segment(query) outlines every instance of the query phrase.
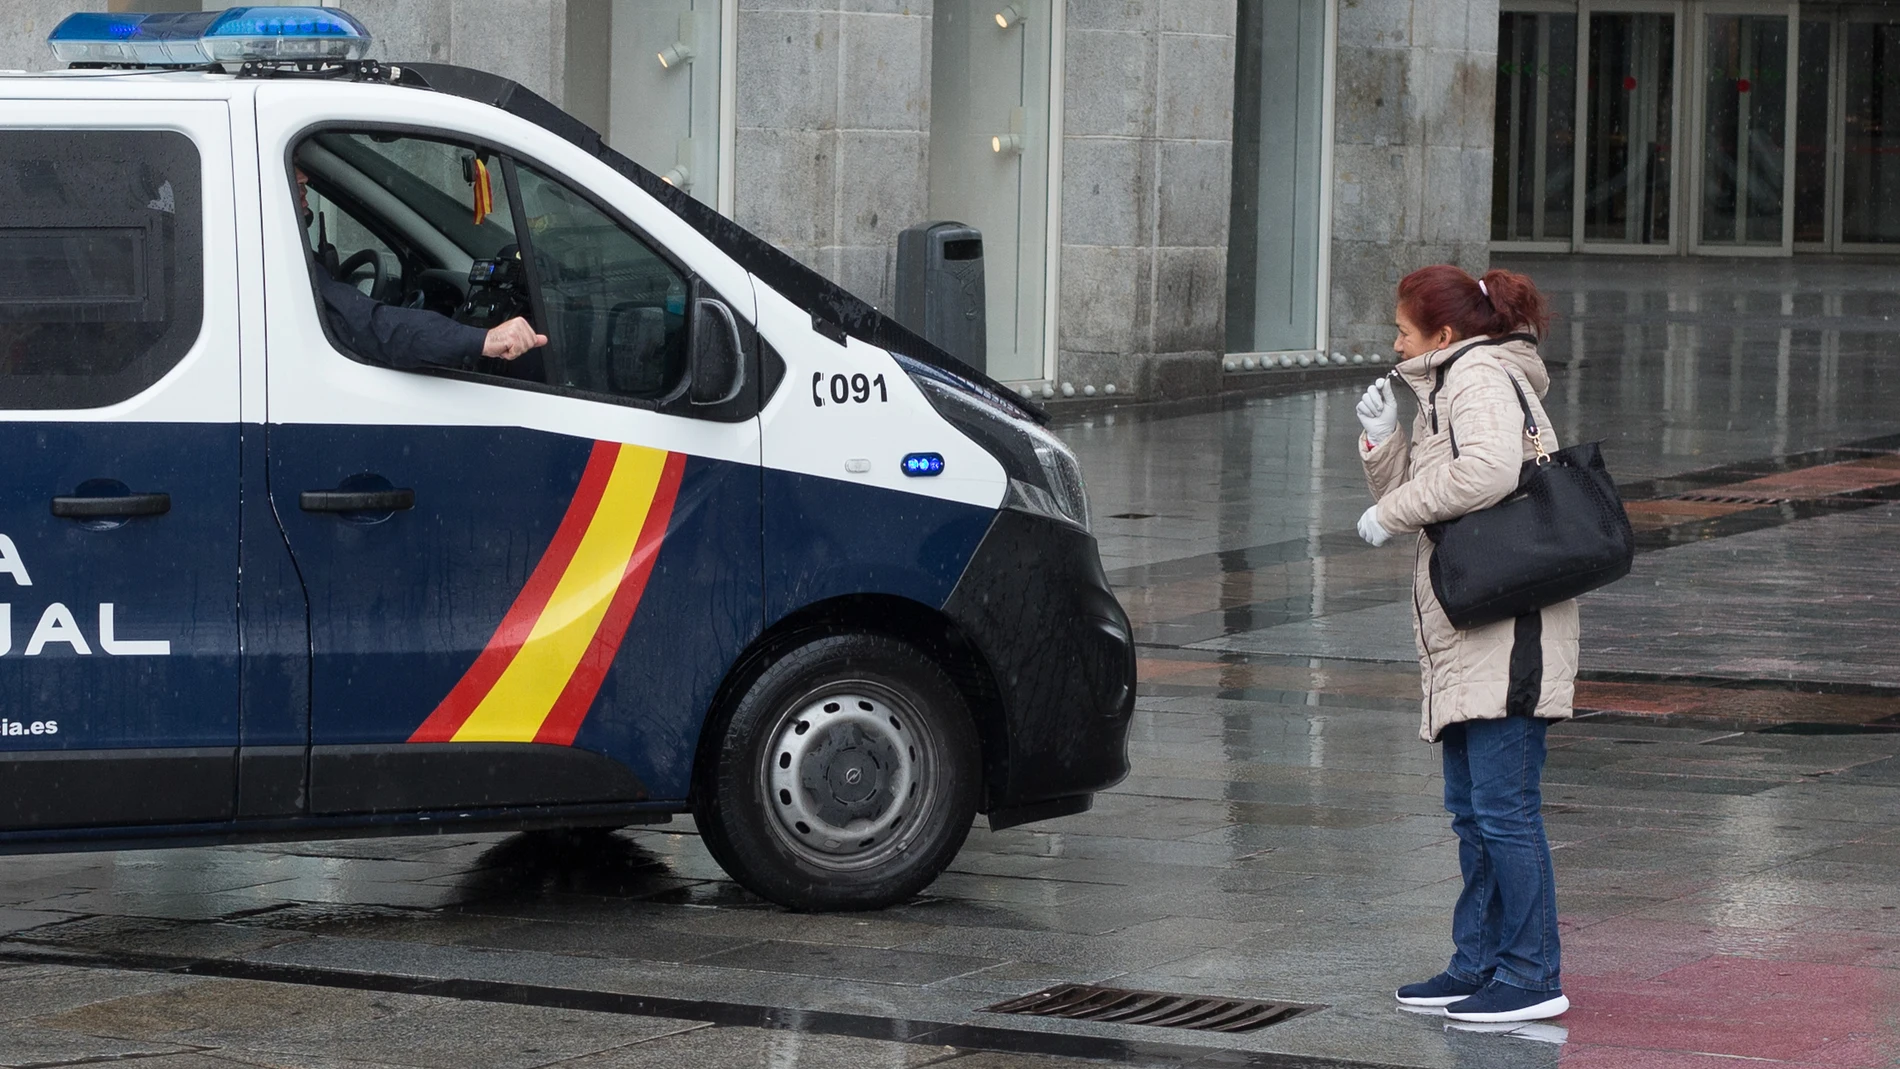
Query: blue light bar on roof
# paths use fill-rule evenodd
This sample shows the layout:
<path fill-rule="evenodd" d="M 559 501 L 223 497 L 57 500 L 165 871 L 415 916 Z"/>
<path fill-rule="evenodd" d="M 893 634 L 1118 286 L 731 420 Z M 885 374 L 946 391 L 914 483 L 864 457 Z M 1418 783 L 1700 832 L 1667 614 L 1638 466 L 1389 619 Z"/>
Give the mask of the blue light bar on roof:
<path fill-rule="evenodd" d="M 211 63 L 314 61 L 329 62 L 365 59 L 372 39 L 363 24 L 343 10 L 303 6 L 251 6 L 230 8 L 221 12 L 72 14 L 60 23 L 47 40 L 58 60 L 70 64 L 104 64 L 138 66 L 200 66 Z"/>
<path fill-rule="evenodd" d="M 361 60 L 365 58 L 373 38 L 361 22 L 340 9 L 311 7 L 257 7 L 228 8 L 202 36 L 206 53 L 213 62 L 227 63 L 316 60 L 327 61 Z"/>
<path fill-rule="evenodd" d="M 67 16 L 47 39 L 57 59 L 67 63 L 98 63 L 149 66 L 200 65 L 208 62 L 199 40 L 219 15 L 205 12 L 144 14 L 118 13 L 80 13 Z"/>

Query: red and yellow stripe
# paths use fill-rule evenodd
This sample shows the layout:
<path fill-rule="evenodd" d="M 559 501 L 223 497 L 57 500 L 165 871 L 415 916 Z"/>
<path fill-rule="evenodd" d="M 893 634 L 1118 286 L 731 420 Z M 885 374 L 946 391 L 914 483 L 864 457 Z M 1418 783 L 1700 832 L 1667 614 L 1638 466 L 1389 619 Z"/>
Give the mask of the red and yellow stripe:
<path fill-rule="evenodd" d="M 413 734 L 410 742 L 531 742 L 571 744 L 598 691 L 632 619 L 665 536 L 685 464 L 685 455 L 620 443 L 596 442 L 574 495 L 552 541 L 485 648 L 447 696 Z"/>

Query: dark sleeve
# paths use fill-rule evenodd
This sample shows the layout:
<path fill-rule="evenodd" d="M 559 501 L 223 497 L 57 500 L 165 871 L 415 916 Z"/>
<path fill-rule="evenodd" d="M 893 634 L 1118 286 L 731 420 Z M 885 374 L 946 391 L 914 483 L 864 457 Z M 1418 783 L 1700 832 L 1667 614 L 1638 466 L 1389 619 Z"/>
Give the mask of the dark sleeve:
<path fill-rule="evenodd" d="M 363 360 L 403 370 L 432 366 L 472 369 L 486 342 L 486 330 L 454 321 L 433 311 L 388 305 L 370 298 L 352 285 L 325 277 L 318 271 L 319 287 L 330 325 L 344 345 Z"/>

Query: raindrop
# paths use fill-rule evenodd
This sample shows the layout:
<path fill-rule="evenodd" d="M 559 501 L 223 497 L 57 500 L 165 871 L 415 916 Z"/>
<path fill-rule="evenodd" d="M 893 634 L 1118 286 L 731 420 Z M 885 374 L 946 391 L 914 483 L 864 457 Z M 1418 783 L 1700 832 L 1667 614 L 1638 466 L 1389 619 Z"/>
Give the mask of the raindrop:
<path fill-rule="evenodd" d="M 792 804 L 792 797 L 788 789 L 781 789 L 779 792 L 779 799 L 783 805 L 788 805 Z"/>
<path fill-rule="evenodd" d="M 804 821 L 795 822 L 795 828 L 802 834 L 811 834 L 811 829 Z"/>
<path fill-rule="evenodd" d="M 791 754 L 788 752 L 783 752 L 780 757 L 778 766 L 782 769 L 788 769 L 791 763 Z"/>

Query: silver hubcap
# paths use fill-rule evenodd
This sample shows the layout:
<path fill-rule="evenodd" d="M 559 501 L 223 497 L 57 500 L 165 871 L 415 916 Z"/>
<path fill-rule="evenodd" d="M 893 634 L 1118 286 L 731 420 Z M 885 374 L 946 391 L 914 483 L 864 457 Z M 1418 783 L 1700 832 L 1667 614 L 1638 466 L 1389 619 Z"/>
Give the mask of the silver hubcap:
<path fill-rule="evenodd" d="M 771 746 L 762 756 L 773 829 L 791 850 L 813 865 L 836 870 L 871 868 L 906 848 L 918 832 L 917 814 L 926 812 L 935 795 L 936 742 L 907 701 L 887 689 L 864 680 L 832 684 L 792 705 L 773 729 Z"/>

